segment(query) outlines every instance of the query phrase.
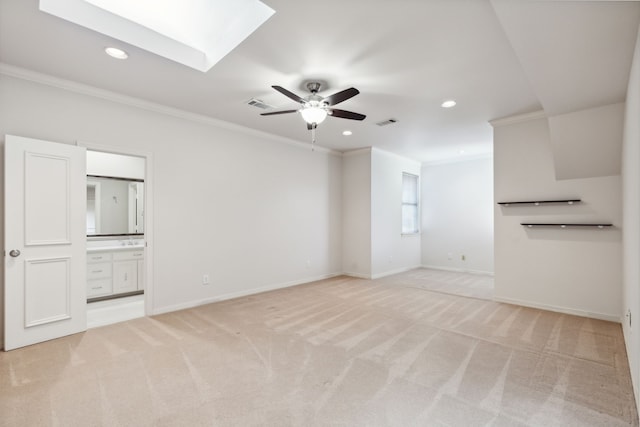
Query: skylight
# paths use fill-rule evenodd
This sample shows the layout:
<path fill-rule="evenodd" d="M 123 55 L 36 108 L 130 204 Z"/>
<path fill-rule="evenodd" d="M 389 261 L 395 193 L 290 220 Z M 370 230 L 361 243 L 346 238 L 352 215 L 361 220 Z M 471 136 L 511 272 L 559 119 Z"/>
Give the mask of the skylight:
<path fill-rule="evenodd" d="M 40 10 L 122 41 L 193 68 L 205 72 L 237 46 L 270 17 L 275 12 L 259 0 L 59 0 L 40 0 Z"/>

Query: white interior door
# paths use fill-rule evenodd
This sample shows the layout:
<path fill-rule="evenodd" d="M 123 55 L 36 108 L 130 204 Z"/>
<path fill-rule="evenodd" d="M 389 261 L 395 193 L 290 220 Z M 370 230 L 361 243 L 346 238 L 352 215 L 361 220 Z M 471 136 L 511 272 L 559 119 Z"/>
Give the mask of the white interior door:
<path fill-rule="evenodd" d="M 7 135 L 5 143 L 5 351 L 86 330 L 86 148 Z"/>

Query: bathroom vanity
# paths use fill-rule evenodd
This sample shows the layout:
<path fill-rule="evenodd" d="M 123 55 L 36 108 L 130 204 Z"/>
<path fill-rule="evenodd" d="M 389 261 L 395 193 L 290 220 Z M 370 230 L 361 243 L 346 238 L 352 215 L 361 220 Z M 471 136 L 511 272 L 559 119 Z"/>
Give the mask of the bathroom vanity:
<path fill-rule="evenodd" d="M 144 292 L 144 239 L 131 239 L 129 240 L 108 240 L 88 241 L 87 254 L 87 301 L 106 298 L 140 293 Z"/>
<path fill-rule="evenodd" d="M 94 175 L 87 175 L 87 298 L 89 302 L 105 299 L 144 293 L 144 261 L 145 257 L 144 224 L 144 183 L 142 179 Z M 137 176 L 144 175 L 144 169 L 132 175 Z M 121 158 L 117 163 L 124 163 Z"/>

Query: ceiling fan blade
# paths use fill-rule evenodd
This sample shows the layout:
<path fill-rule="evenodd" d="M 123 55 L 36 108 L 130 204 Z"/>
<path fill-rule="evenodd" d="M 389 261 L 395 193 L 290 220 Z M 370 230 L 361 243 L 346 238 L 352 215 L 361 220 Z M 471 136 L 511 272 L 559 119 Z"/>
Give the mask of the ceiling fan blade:
<path fill-rule="evenodd" d="M 298 111 L 299 110 L 284 110 L 280 111 L 275 111 L 263 113 L 259 114 L 262 116 L 276 115 L 283 114 L 294 113 Z"/>
<path fill-rule="evenodd" d="M 322 100 L 330 106 L 335 105 L 344 101 L 351 98 L 360 93 L 358 90 L 352 87 L 336 93 L 325 98 Z"/>
<path fill-rule="evenodd" d="M 366 117 L 366 115 L 361 114 L 349 111 L 338 109 L 328 109 L 329 113 L 331 116 L 341 118 L 355 120 L 364 120 Z"/>
<path fill-rule="evenodd" d="M 282 86 L 273 85 L 272 88 L 276 90 L 291 99 L 302 104 L 306 103 L 307 101 L 299 96 L 281 87 Z"/>

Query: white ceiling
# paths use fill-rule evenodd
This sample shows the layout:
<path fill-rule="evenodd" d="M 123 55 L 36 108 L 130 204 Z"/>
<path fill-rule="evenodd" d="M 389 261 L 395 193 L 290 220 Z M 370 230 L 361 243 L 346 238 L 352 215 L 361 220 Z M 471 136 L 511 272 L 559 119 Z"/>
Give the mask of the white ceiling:
<path fill-rule="evenodd" d="M 373 146 L 426 162 L 431 162 L 490 154 L 492 133 L 488 120 L 543 109 L 553 114 L 623 101 L 640 17 L 640 3 L 633 1 L 393 0 L 262 0 L 277 12 L 253 34 L 205 74 L 38 11 L 38 0 L 0 0 L 0 62 L 106 89 L 305 142 L 311 141 L 302 118 L 295 114 L 261 117 L 262 110 L 245 104 L 254 97 L 282 109 L 297 105 L 269 87 L 277 84 L 303 96 L 302 82 L 314 78 L 326 80 L 331 87 L 321 92 L 323 96 L 353 86 L 362 93 L 337 107 L 368 115 L 363 123 L 330 117 L 318 127 L 317 144 L 342 151 Z M 127 61 L 114 60 L 103 53 L 106 46 L 122 47 L 130 54 Z M 453 109 L 441 109 L 441 102 L 452 97 L 459 104 Z M 381 128 L 375 123 L 392 117 L 399 123 Z M 345 128 L 354 131 L 350 138 L 340 135 Z"/>

